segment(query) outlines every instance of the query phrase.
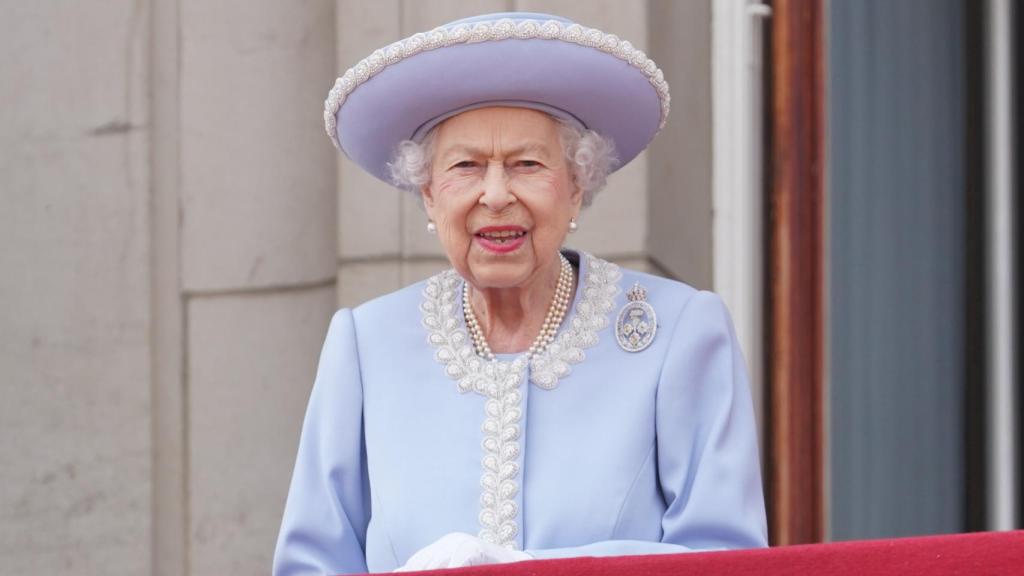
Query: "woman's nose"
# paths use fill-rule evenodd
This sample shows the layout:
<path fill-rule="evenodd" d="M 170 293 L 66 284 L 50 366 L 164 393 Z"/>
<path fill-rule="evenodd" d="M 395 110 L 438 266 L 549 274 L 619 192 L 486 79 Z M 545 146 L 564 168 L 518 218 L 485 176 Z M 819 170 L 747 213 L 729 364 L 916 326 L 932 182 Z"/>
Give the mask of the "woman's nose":
<path fill-rule="evenodd" d="M 483 192 L 480 198 L 479 202 L 494 211 L 500 211 L 510 204 L 516 201 L 516 199 L 510 188 L 508 179 L 503 164 L 499 162 L 489 162 L 487 168 L 483 184 Z"/>

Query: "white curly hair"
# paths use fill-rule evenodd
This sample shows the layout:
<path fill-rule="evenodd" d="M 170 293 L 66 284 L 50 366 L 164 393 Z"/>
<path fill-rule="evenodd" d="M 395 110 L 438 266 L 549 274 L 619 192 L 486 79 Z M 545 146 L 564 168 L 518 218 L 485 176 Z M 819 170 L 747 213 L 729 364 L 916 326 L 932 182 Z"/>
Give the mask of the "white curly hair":
<path fill-rule="evenodd" d="M 583 194 L 582 204 L 585 208 L 591 204 L 596 193 L 606 186 L 608 175 L 617 167 L 618 162 L 613 141 L 595 131 L 573 125 L 556 117 L 550 116 L 558 125 L 558 132 L 565 156 L 569 163 L 571 177 Z M 419 197 L 421 188 L 430 182 L 430 172 L 437 130 L 435 125 L 420 142 L 405 140 L 398 144 L 388 165 L 393 185 Z"/>

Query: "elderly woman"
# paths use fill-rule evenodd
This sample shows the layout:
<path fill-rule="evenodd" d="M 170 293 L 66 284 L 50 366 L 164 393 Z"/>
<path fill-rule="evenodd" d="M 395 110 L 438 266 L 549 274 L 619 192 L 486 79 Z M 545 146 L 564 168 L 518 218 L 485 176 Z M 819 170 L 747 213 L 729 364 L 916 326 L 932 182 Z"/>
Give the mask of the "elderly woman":
<path fill-rule="evenodd" d="M 325 116 L 330 137 L 360 167 L 417 193 L 453 269 L 334 316 L 325 343 L 303 430 L 273 567 L 277 575 L 409 570 L 565 556 L 642 554 L 764 546 L 766 533 L 753 412 L 742 357 L 726 310 L 717 297 L 676 282 L 621 269 L 592 255 L 561 248 L 610 171 L 635 157 L 657 133 L 668 113 L 668 88 L 655 64 L 627 42 L 554 16 L 520 13 L 488 15 L 453 23 L 375 52 L 340 79 L 328 98 Z"/>

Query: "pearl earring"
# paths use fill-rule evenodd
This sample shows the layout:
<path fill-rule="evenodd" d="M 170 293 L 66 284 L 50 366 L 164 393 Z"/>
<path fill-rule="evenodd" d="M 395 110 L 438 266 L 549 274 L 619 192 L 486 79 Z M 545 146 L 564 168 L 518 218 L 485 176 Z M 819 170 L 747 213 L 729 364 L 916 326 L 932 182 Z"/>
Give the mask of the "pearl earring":
<path fill-rule="evenodd" d="M 431 220 L 428 220 L 426 227 L 427 232 L 431 234 L 436 234 L 437 232 L 437 227 L 435 223 Z"/>
<path fill-rule="evenodd" d="M 575 217 L 572 217 L 570 220 L 568 229 L 569 233 L 574 233 L 578 230 L 579 226 L 578 227 L 577 221 Z"/>

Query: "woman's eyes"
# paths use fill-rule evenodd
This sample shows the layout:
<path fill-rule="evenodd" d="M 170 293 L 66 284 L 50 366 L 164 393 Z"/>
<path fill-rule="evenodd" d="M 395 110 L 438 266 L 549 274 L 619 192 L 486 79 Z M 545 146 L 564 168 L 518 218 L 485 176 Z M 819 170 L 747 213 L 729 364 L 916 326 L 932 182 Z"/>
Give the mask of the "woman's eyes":
<path fill-rule="evenodd" d="M 525 160 L 518 160 L 512 163 L 511 168 L 523 170 L 533 170 L 543 166 L 541 162 L 534 160 L 523 159 Z M 481 167 L 482 163 L 472 160 L 464 160 L 455 163 L 450 166 L 449 170 L 460 169 L 460 170 L 475 169 Z"/>

